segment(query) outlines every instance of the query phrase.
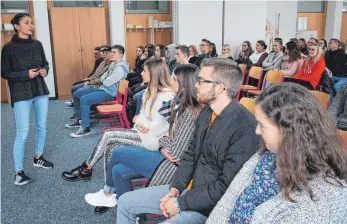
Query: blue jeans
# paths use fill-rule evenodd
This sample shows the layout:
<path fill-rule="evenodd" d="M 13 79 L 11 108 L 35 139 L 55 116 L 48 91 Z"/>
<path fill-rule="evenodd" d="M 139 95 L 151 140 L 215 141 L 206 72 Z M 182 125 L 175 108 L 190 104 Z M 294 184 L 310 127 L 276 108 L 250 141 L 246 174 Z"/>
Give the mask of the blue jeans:
<path fill-rule="evenodd" d="M 24 148 L 28 134 L 30 125 L 30 113 L 31 105 L 34 104 L 35 113 L 36 117 L 36 147 L 35 151 L 36 155 L 42 155 L 44 150 L 44 146 L 46 138 L 46 125 L 48 108 L 49 98 L 48 94 L 47 95 L 39 96 L 29 100 L 21 101 L 14 103 L 14 112 L 16 124 L 16 134 L 14 146 L 13 150 L 14 162 L 16 171 L 23 170 Z"/>
<path fill-rule="evenodd" d="M 114 99 L 115 98 L 104 91 L 97 88 L 85 87 L 83 87 L 74 92 L 73 97 L 74 103 L 75 115 L 76 119 L 82 119 L 81 126 L 85 128 L 90 126 L 90 107 L 93 105 L 98 104 L 104 102 L 110 101 Z"/>
<path fill-rule="evenodd" d="M 151 151 L 146 149 L 133 146 L 121 146 L 123 147 L 118 147 L 113 150 L 111 159 L 108 165 L 106 180 L 106 186 L 104 187 L 104 191 L 109 193 L 116 192 L 118 197 L 127 192 L 133 190 L 131 182 L 132 179 L 140 178 L 145 177 L 150 178 L 154 172 L 156 168 L 164 158 L 159 151 Z"/>
<path fill-rule="evenodd" d="M 161 186 L 149 187 L 126 193 L 119 198 L 117 205 L 117 223 L 126 224 L 134 224 L 136 221 L 136 215 L 144 213 L 157 214 L 162 214 L 162 213 L 159 207 L 160 204 L 159 200 L 165 195 L 169 192 L 169 185 L 163 185 Z M 182 211 L 177 215 L 165 221 L 169 223 L 188 224 L 194 223 L 195 224 L 202 224 L 206 222 L 207 218 L 203 215 L 197 212 L 193 211 Z M 187 191 L 182 191 L 183 196 Z"/>
<path fill-rule="evenodd" d="M 139 92 L 136 99 L 137 100 L 136 109 L 135 115 L 138 115 L 140 112 L 142 105 L 143 100 L 144 90 L 140 92 Z"/>
<path fill-rule="evenodd" d="M 346 82 L 347 84 L 347 78 L 344 77 L 332 76 L 332 80 L 336 82 L 334 85 L 334 87 L 336 91 L 337 93 Z"/>
<path fill-rule="evenodd" d="M 78 83 L 80 84 L 73 85 L 71 89 L 71 93 L 73 96 L 73 93 L 79 89 L 84 87 L 84 83 Z"/>

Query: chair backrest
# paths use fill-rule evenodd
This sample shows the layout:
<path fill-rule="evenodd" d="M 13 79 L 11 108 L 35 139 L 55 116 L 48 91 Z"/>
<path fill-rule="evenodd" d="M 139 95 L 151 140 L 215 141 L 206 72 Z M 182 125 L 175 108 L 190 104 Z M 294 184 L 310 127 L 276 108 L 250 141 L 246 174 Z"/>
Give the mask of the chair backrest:
<path fill-rule="evenodd" d="M 327 109 L 329 104 L 330 96 L 329 94 L 323 92 L 315 91 L 311 91 L 311 92 L 313 95 L 318 101 L 324 109 Z"/>
<path fill-rule="evenodd" d="M 119 86 L 118 88 L 118 92 L 122 94 L 123 96 L 125 92 L 125 90 L 128 86 L 129 82 L 128 80 L 120 80 Z"/>
<path fill-rule="evenodd" d="M 253 78 L 258 80 L 261 79 L 263 73 L 262 68 L 263 67 L 252 66 L 248 74 L 249 77 Z"/>
<path fill-rule="evenodd" d="M 245 73 L 247 66 L 246 64 L 239 64 L 239 66 L 243 74 L 245 74 Z"/>
<path fill-rule="evenodd" d="M 255 113 L 255 99 L 245 97 L 241 98 L 241 99 L 239 103 L 242 105 L 250 112 L 254 115 Z"/>
<path fill-rule="evenodd" d="M 278 84 L 283 82 L 284 78 L 284 76 L 283 76 L 281 71 L 279 70 L 269 70 L 266 75 L 266 82 L 268 82 L 272 84 Z"/>
<path fill-rule="evenodd" d="M 128 87 L 129 81 L 125 80 L 120 80 L 120 82 L 118 88 L 118 92 L 116 97 L 116 101 L 120 104 L 121 103 L 126 105 L 127 101 L 128 93 Z"/>

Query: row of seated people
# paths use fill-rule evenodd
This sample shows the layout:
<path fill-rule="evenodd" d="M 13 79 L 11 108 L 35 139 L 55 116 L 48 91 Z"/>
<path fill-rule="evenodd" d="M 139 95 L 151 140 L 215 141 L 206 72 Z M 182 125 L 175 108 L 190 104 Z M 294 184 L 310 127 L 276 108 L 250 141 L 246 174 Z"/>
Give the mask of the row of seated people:
<path fill-rule="evenodd" d="M 346 221 L 347 207 L 341 206 L 347 199 L 347 151 L 337 133 L 333 120 L 314 98 L 306 88 L 290 83 L 270 86 L 263 91 L 256 101 L 255 117 L 235 100 L 236 95 L 242 82 L 243 75 L 238 65 L 230 59 L 213 58 L 203 60 L 200 71 L 197 66 L 188 64 L 176 66 L 171 77 L 166 62 L 160 58 L 151 58 L 144 63 L 142 75 L 143 81 L 148 83 L 148 88 L 143 95 L 141 113 L 135 118 L 135 129 L 114 129 L 105 132 L 96 145 L 89 159 L 73 170 L 63 172 L 62 176 L 65 180 L 72 181 L 91 178 L 93 165 L 103 157 L 107 160 L 106 177 L 103 190 L 85 195 L 85 199 L 91 206 L 102 207 L 117 207 L 117 223 L 136 223 L 136 216 L 143 213 L 161 214 L 169 219 L 164 223 L 287 223 L 342 223 Z M 130 180 L 142 177 L 152 177 L 148 187 L 134 191 Z"/>
<path fill-rule="evenodd" d="M 329 42 L 329 49 L 324 53 L 320 43 L 315 43 L 313 38 L 309 42 L 308 51 L 308 55 L 301 54 L 300 45 L 294 40 L 290 40 L 283 48 L 282 39 L 276 38 L 274 42 L 273 51 L 268 54 L 265 51 L 267 47 L 264 41 L 261 40 L 256 43 L 256 51 L 254 52 L 249 41 L 245 41 L 242 46 L 242 50 L 238 60 L 235 60 L 240 64 L 246 64 L 247 66 L 246 76 L 252 66 L 262 67 L 264 72 L 271 70 L 280 70 L 285 78 L 285 81 L 290 82 L 295 82 L 304 86 L 310 89 L 316 89 L 321 80 L 323 74 L 326 70 L 326 68 L 332 72 L 332 80 L 336 81 L 334 88 L 330 87 L 332 93 L 335 95 L 335 91 L 338 91 L 347 80 L 347 56 L 344 52 L 344 50 L 339 48 L 340 44 L 340 41 L 336 39 L 331 39 Z M 330 82 L 327 82 L 328 87 Z"/>
<path fill-rule="evenodd" d="M 160 44 L 154 48 L 154 46 L 150 44 L 144 48 L 140 46 L 136 48 L 136 56 L 135 69 L 128 72 L 129 69 L 126 62 L 122 58 L 124 51 L 124 47 L 119 54 L 113 53 L 110 46 L 104 46 L 95 49 L 101 51 L 100 56 L 102 60 L 98 57 L 98 53 L 94 51 L 96 59 L 94 70 L 88 78 L 80 82 L 74 84 L 71 91 L 74 99 L 68 103 L 68 107 L 74 108 L 74 114 L 70 117 L 71 123 L 65 125 L 66 128 L 75 128 L 80 127 L 77 132 L 69 134 L 72 137 L 82 137 L 90 134 L 90 106 L 112 100 L 117 93 L 118 83 L 121 79 L 125 78 L 129 80 L 130 94 L 127 113 L 129 121 L 132 121 L 135 114 L 139 114 L 139 110 L 135 110 L 137 100 L 141 100 L 142 95 L 147 87 L 147 83 L 143 81 L 142 77 L 143 65 L 146 60 L 153 58 L 162 58 L 168 64 L 170 75 L 177 64 L 188 64 L 190 61 L 199 66 L 203 59 L 215 54 L 215 45 L 206 39 L 203 39 L 200 48 L 202 54 L 195 56 L 191 56 L 196 50 L 195 46 L 176 45 L 172 44 L 166 47 Z M 225 52 L 221 57 L 231 57 L 229 53 Z M 113 51 L 118 53 L 119 49 L 116 48 Z"/>

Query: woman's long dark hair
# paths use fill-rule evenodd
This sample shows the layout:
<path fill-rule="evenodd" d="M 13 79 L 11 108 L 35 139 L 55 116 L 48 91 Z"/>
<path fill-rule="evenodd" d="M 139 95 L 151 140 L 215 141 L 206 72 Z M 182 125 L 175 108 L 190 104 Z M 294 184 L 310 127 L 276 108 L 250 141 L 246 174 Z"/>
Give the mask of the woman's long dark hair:
<path fill-rule="evenodd" d="M 218 57 L 218 56 L 215 43 L 211 43 L 211 47 L 212 49 L 211 53 L 211 57 Z"/>
<path fill-rule="evenodd" d="M 273 85 L 265 89 L 256 100 L 256 104 L 271 121 L 278 126 L 282 134 L 282 139 L 278 148 L 277 155 L 277 171 L 276 178 L 283 190 L 285 198 L 290 201 L 294 201 L 289 194 L 296 190 L 308 192 L 313 200 L 313 193 L 308 183 L 309 180 L 316 176 L 320 176 L 324 178 L 326 182 L 342 187 L 343 182 L 347 183 L 347 151 L 344 146 L 341 138 L 338 134 L 334 123 L 332 119 L 310 92 L 306 88 L 296 84 L 290 83 Z M 261 153 L 267 150 L 264 145 Z"/>
<path fill-rule="evenodd" d="M 170 125 L 169 129 L 170 137 L 172 137 L 172 130 L 176 115 L 181 116 L 187 109 L 191 110 L 193 116 L 197 115 L 200 111 L 201 107 L 197 100 L 196 92 L 195 89 L 195 85 L 197 81 L 196 79 L 196 75 L 199 71 L 198 67 L 192 64 L 184 64 L 176 66 L 173 72 L 177 78 L 178 84 L 179 82 L 179 87 L 178 92 L 173 101 L 171 105 L 170 121 Z M 179 103 L 178 110 L 174 110 L 176 104 L 179 99 Z"/>
<path fill-rule="evenodd" d="M 156 46 L 159 47 L 160 51 L 160 57 L 165 57 L 166 49 L 165 48 L 167 47 L 163 46 L 165 45 L 159 44 Z"/>
<path fill-rule="evenodd" d="M 154 54 L 155 49 L 154 45 L 150 44 L 149 44 L 144 47 L 148 49 L 147 50 L 148 54 L 147 59 L 151 58 Z"/>
<path fill-rule="evenodd" d="M 302 58 L 301 57 L 300 51 L 296 43 L 292 41 L 290 41 L 286 43 L 286 48 L 288 49 L 289 61 L 291 62 L 296 61 Z"/>
<path fill-rule="evenodd" d="M 247 44 L 248 48 L 245 54 L 247 57 L 248 57 L 254 53 L 254 49 L 253 51 L 250 41 L 246 41 L 248 40 L 244 41 L 243 43 Z"/>
<path fill-rule="evenodd" d="M 14 29 L 17 34 L 18 32 L 18 30 L 13 26 L 16 25 L 20 25 L 20 20 L 21 22 L 22 18 L 26 17 L 30 17 L 30 15 L 26 13 L 19 13 L 17 14 L 12 18 L 11 23 L 12 24 Z"/>

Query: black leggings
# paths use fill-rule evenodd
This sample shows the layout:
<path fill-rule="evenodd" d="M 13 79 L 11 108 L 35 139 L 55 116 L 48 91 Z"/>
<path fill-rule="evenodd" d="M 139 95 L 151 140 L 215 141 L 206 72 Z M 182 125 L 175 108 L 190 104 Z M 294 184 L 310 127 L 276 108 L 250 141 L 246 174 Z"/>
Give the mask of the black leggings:
<path fill-rule="evenodd" d="M 310 82 L 303 80 L 292 78 L 284 78 L 284 82 L 289 82 L 298 84 L 303 86 L 310 90 L 314 90 L 314 89 L 311 84 Z"/>

